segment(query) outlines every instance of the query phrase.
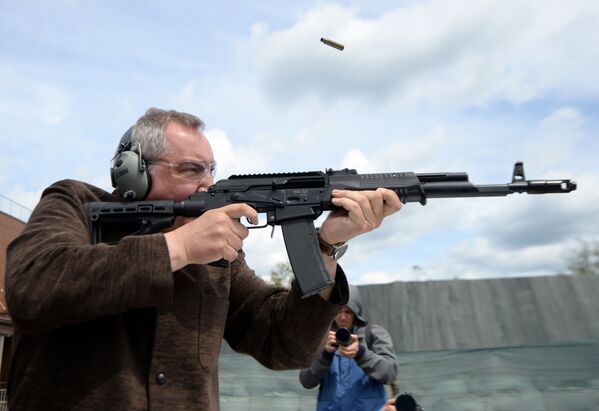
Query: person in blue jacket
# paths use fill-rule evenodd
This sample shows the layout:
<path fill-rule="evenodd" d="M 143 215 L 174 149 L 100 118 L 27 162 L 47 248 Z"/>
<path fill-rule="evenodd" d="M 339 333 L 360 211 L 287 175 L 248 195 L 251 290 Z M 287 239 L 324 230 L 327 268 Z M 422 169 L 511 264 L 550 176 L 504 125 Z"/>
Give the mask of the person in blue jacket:
<path fill-rule="evenodd" d="M 389 384 L 397 379 L 398 367 L 390 335 L 383 327 L 369 323 L 363 318 L 362 309 L 358 288 L 350 285 L 350 294 L 348 303 L 337 315 L 329 333 L 323 352 L 310 368 L 303 369 L 300 373 L 300 381 L 303 387 L 309 389 L 320 385 L 317 404 L 317 411 L 340 411 L 344 410 L 367 411 L 379 411 L 385 404 L 387 400 L 384 384 Z M 339 328 L 348 328 L 351 333 L 351 341 L 345 346 L 337 343 L 336 332 Z"/>

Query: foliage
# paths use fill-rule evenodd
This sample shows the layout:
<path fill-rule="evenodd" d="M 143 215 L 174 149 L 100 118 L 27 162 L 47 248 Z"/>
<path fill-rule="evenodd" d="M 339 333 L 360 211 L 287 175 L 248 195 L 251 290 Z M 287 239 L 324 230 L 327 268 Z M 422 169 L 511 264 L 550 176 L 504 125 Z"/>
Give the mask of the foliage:
<path fill-rule="evenodd" d="M 284 287 L 289 288 L 293 277 L 293 272 L 291 266 L 289 262 L 280 262 L 276 264 L 274 269 L 270 271 L 270 282 L 274 285 L 278 287 Z"/>
<path fill-rule="evenodd" d="M 580 240 L 580 246 L 575 250 L 573 255 L 568 258 L 568 269 L 572 274 L 585 275 L 599 275 L 599 241 L 588 241 Z"/>

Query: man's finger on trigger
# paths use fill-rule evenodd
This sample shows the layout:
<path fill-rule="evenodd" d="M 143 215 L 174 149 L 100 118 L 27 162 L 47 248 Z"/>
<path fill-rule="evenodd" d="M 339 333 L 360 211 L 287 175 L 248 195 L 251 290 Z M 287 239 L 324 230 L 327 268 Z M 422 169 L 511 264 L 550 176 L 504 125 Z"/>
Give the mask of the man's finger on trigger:
<path fill-rule="evenodd" d="M 245 217 L 253 224 L 257 224 L 258 218 L 257 211 L 253 208 L 247 204 L 243 203 L 239 203 L 235 204 L 231 204 L 223 207 L 222 210 L 230 217 L 234 219 L 240 219 L 241 217 Z"/>

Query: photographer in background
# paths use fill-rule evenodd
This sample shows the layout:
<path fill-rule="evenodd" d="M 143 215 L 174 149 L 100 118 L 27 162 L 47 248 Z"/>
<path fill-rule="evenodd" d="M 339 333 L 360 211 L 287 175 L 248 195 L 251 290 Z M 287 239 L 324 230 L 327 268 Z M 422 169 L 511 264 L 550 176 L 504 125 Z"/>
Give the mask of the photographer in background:
<path fill-rule="evenodd" d="M 381 326 L 370 324 L 364 318 L 358 288 L 350 285 L 350 296 L 347 304 L 337 315 L 329 333 L 323 352 L 310 368 L 303 369 L 300 373 L 300 381 L 303 387 L 308 389 L 313 388 L 320 384 L 317 405 L 317 411 L 353 410 L 358 411 L 379 411 L 385 404 L 387 400 L 384 384 L 389 384 L 397 378 L 398 367 L 392 341 L 388 332 Z M 339 344 L 335 332 L 343 327 L 351 331 L 350 341 L 346 345 Z"/>

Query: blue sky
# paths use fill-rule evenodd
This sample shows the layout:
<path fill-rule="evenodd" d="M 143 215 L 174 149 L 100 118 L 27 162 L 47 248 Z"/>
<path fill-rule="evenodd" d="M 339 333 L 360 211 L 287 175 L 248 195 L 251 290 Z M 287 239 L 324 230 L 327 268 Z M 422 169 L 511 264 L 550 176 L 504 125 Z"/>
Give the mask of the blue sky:
<path fill-rule="evenodd" d="M 409 203 L 379 230 L 352 241 L 343 263 L 352 282 L 362 283 L 453 278 L 475 278 L 563 273 L 566 259 L 581 240 L 599 240 L 597 210 L 599 179 L 598 155 L 599 73 L 599 4 L 595 1 L 480 0 L 460 1 L 352 1 L 256 2 L 114 1 L 0 1 L 0 194 L 33 208 L 44 188 L 56 180 L 74 177 L 110 190 L 109 162 L 121 134 L 149 107 L 172 108 L 197 114 L 207 123 L 207 133 L 219 162 L 219 178 L 235 173 L 306 171 L 351 167 L 363 173 L 385 171 L 466 171 L 474 184 L 509 182 L 514 161 L 524 161 L 528 179 L 570 178 L 579 182 L 579 190 L 568 195 L 537 196 L 513 195 L 505 198 L 465 200 L 433 200 L 425 207 Z M 286 257 L 280 231 L 270 240 L 270 230 L 255 230 L 245 244 L 250 263 L 262 276 Z M 319 42 L 323 36 L 345 44 L 342 53 Z"/>

